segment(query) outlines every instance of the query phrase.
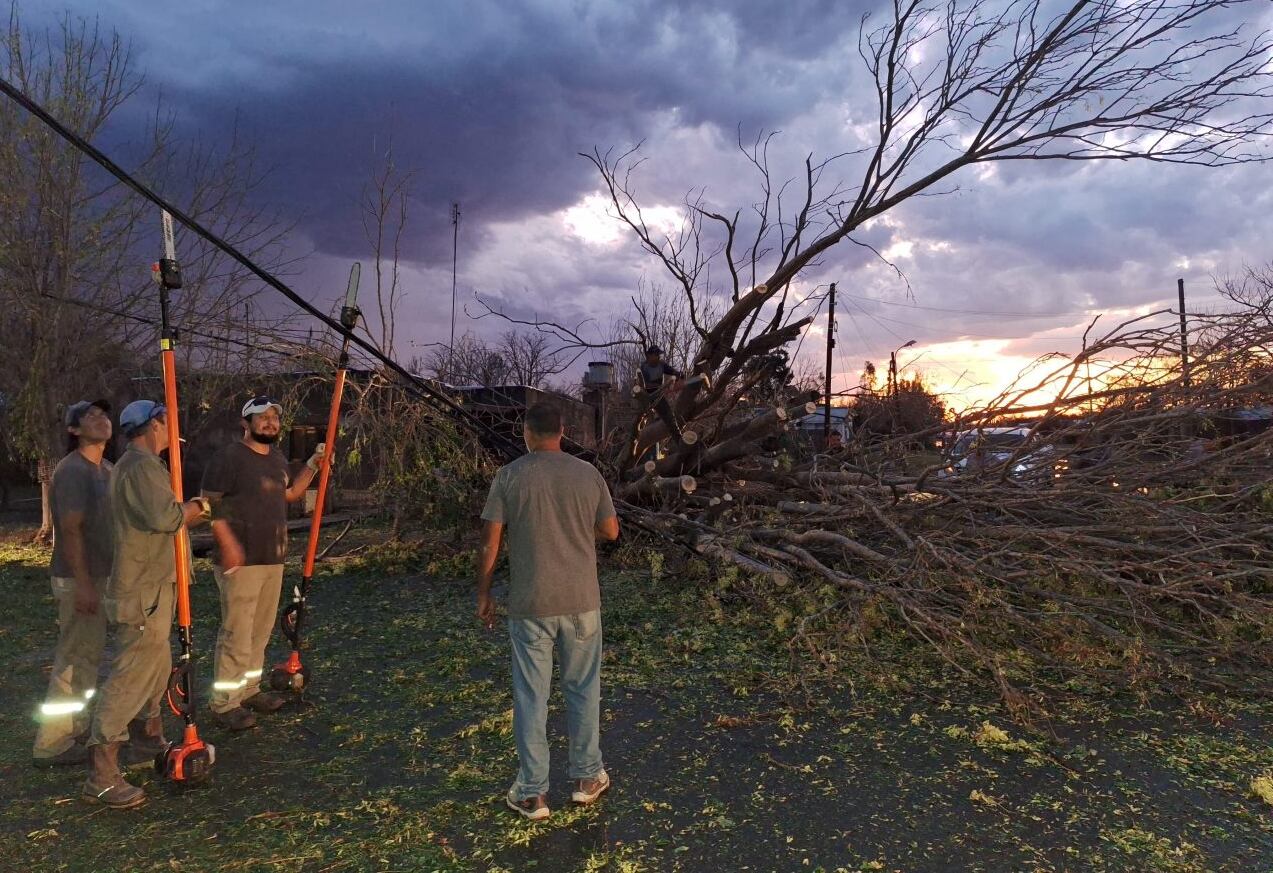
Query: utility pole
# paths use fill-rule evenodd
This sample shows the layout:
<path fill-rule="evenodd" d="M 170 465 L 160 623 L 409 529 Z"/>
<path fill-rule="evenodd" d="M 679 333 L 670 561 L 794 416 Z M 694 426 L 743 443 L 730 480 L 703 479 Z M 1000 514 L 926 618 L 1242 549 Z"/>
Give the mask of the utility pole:
<path fill-rule="evenodd" d="M 830 283 L 827 331 L 826 355 L 825 391 L 826 401 L 824 415 L 824 446 L 829 442 L 831 429 L 832 373 L 833 351 L 835 344 L 835 333 L 836 329 L 835 314 L 835 302 L 836 282 Z"/>
<path fill-rule="evenodd" d="M 1188 352 L 1187 325 L 1186 316 L 1184 282 L 1183 278 L 1178 278 L 1179 317 L 1180 321 L 1180 347 L 1182 374 L 1182 381 L 1185 388 L 1190 387 L 1190 372 Z"/>
<path fill-rule="evenodd" d="M 448 371 L 447 376 L 448 380 L 454 379 L 454 348 L 456 317 L 457 285 L 458 228 L 461 214 L 459 201 L 451 203 L 451 221 L 453 225 L 452 296 L 450 341 L 448 348 Z"/>

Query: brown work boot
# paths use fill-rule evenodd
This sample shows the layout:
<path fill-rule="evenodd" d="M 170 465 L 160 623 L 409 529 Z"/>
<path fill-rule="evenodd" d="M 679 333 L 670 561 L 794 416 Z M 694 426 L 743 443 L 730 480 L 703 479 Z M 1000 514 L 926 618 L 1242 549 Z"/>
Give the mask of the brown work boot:
<path fill-rule="evenodd" d="M 82 796 L 88 803 L 100 803 L 114 809 L 127 809 L 139 806 L 146 801 L 146 795 L 142 789 L 127 782 L 120 771 L 118 759 L 121 743 L 105 743 L 88 746 L 89 774 L 82 788 Z"/>
<path fill-rule="evenodd" d="M 593 803 L 610 787 L 611 782 L 607 773 L 603 770 L 597 777 L 585 779 L 576 780 L 572 792 L 572 801 L 578 804 L 585 805 Z"/>
<path fill-rule="evenodd" d="M 506 804 L 513 810 L 525 818 L 534 821 L 540 821 L 548 818 L 550 814 L 546 794 L 519 800 L 515 796 L 511 789 L 506 796 Z"/>
<path fill-rule="evenodd" d="M 275 713 L 286 704 L 286 697 L 280 693 L 262 691 L 247 698 L 243 701 L 243 706 L 259 713 Z"/>
<path fill-rule="evenodd" d="M 49 768 L 63 766 L 84 764 L 88 760 L 87 747 L 76 741 L 72 746 L 62 752 L 52 756 L 33 757 L 32 762 L 33 766 L 39 768 Z"/>
<path fill-rule="evenodd" d="M 161 714 L 144 719 L 134 719 L 128 724 L 129 739 L 122 750 L 121 759 L 124 767 L 129 770 L 149 768 L 153 765 L 157 756 L 165 752 L 170 745 L 163 735 L 163 722 Z"/>
<path fill-rule="evenodd" d="M 213 712 L 213 719 L 218 725 L 231 731 L 244 731 L 255 727 L 257 723 L 255 715 L 242 706 L 238 706 L 233 709 L 222 712 Z"/>

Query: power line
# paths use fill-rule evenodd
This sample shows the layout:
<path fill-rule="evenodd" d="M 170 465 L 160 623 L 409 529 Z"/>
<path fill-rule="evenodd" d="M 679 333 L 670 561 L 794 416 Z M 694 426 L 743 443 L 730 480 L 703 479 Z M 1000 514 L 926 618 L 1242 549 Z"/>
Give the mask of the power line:
<path fill-rule="evenodd" d="M 59 296 L 46 292 L 41 292 L 41 296 L 56 301 L 80 307 L 103 314 L 111 315 L 151 326 L 157 326 L 158 322 L 153 319 L 94 303 Z M 210 333 L 182 325 L 179 329 L 183 333 L 202 337 L 216 343 L 224 343 L 259 352 L 264 351 L 279 353 L 278 350 L 263 348 L 259 345 L 224 335 Z"/>

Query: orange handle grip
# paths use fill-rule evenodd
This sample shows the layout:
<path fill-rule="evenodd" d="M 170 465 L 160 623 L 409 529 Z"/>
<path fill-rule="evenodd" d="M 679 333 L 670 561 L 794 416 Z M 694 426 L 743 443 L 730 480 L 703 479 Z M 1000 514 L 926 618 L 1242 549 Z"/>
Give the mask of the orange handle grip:
<path fill-rule="evenodd" d="M 314 510 L 312 516 L 303 568 L 303 578 L 308 579 L 312 578 L 313 574 L 324 506 L 331 470 L 331 462 L 338 432 L 338 426 L 346 372 L 345 367 L 337 370 L 332 401 L 325 436 L 326 449 L 320 465 L 319 480 Z"/>

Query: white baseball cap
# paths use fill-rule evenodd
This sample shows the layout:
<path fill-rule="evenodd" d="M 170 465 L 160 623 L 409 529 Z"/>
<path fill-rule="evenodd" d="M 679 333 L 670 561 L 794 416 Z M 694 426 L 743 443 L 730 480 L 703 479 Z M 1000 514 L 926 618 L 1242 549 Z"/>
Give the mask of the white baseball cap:
<path fill-rule="evenodd" d="M 283 413 L 283 408 L 278 402 L 265 395 L 260 395 L 251 399 L 243 406 L 241 414 L 242 418 L 246 419 L 255 414 L 262 413 L 272 407 L 276 409 L 281 416 Z"/>

